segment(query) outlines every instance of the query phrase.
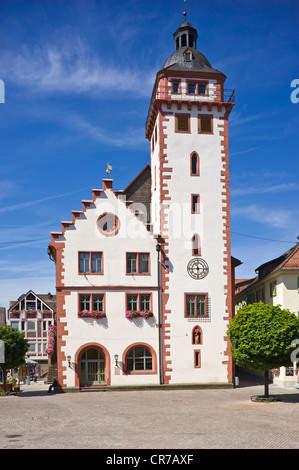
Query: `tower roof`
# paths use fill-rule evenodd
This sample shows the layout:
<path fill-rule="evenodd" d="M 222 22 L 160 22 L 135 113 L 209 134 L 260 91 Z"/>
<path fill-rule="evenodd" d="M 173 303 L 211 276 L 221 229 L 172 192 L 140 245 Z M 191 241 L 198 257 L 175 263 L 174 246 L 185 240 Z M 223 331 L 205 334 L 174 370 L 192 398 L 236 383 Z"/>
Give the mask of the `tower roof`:
<path fill-rule="evenodd" d="M 176 50 L 168 57 L 160 71 L 168 70 L 177 71 L 190 71 L 217 74 L 223 74 L 218 70 L 214 69 L 204 54 L 197 50 L 196 46 L 197 36 L 198 38 L 197 30 L 192 25 L 192 24 L 184 20 L 179 26 L 173 36 L 175 41 Z M 186 60 L 186 52 L 190 52 L 190 60 Z"/>

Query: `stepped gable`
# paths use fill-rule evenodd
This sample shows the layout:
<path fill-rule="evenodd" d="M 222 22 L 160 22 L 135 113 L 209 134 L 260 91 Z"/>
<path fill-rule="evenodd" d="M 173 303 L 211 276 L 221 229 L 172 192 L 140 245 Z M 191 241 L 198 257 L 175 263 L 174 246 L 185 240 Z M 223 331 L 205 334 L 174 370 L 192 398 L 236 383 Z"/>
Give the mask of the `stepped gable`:
<path fill-rule="evenodd" d="M 54 241 L 63 236 L 67 228 L 75 225 L 77 217 L 78 218 L 87 211 L 87 209 L 91 207 L 96 199 L 104 192 L 108 189 L 112 191 L 118 199 L 126 204 L 126 205 L 137 218 L 146 225 L 147 230 L 152 233 L 152 226 L 149 221 L 150 219 L 150 195 L 151 173 L 150 165 L 148 163 L 144 169 L 140 172 L 124 190 L 113 190 L 113 179 L 103 179 L 103 189 L 92 189 L 92 200 L 82 200 L 82 211 L 72 211 L 72 221 L 61 221 L 62 232 L 51 232 L 51 242 L 56 242 Z M 140 211 L 137 211 L 131 208 L 132 204 L 141 202 L 147 209 L 147 216 L 145 221 L 144 219 L 144 213 Z"/>

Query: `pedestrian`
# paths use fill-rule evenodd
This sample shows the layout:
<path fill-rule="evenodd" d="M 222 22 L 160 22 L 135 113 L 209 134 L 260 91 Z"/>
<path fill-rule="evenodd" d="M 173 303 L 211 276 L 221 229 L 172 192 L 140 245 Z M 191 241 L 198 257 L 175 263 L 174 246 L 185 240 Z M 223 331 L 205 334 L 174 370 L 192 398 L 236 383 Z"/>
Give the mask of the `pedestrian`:
<path fill-rule="evenodd" d="M 51 393 L 52 389 L 55 389 L 55 387 L 58 387 L 58 380 L 57 382 L 56 378 L 54 378 L 52 384 L 50 385 L 47 393 Z"/>

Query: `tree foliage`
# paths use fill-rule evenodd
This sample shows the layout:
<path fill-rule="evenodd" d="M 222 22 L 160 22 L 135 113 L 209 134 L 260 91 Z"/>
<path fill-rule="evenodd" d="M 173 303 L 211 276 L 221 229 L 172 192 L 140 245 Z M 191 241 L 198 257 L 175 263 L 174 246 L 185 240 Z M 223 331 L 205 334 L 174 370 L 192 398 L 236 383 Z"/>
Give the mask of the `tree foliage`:
<path fill-rule="evenodd" d="M 291 361 L 290 357 L 293 349 L 291 345 L 292 341 L 299 338 L 299 321 L 295 314 L 278 306 L 273 306 L 261 302 L 243 306 L 237 313 L 230 323 L 228 333 L 231 344 L 231 353 L 235 360 L 237 365 L 256 370 L 268 370 L 290 365 Z"/>
<path fill-rule="evenodd" d="M 24 335 L 14 328 L 8 327 L 0 327 L 0 338 L 4 343 L 4 356 L 5 362 L 0 365 L 2 367 L 4 374 L 4 389 L 6 392 L 6 370 L 9 369 L 16 368 L 25 362 L 25 355 L 28 350 L 28 341 L 24 337 Z"/>

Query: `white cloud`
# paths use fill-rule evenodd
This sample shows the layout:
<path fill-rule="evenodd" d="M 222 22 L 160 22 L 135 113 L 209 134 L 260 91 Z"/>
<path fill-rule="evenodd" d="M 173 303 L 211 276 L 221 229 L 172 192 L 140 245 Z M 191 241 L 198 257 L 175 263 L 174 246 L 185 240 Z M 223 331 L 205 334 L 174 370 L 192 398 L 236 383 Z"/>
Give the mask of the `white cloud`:
<path fill-rule="evenodd" d="M 38 45 L 32 50 L 25 45 L 18 54 L 8 51 L 3 51 L 0 61 L 0 68 L 3 72 L 5 80 L 10 80 L 27 87 L 32 91 L 74 93 L 94 92 L 98 94 L 111 91 L 115 93 L 122 92 L 134 92 L 135 95 L 148 97 L 154 82 L 155 72 L 151 70 L 143 70 L 137 65 L 107 62 L 107 51 L 104 57 L 90 53 L 88 48 L 78 36 L 60 39 L 60 44 L 52 44 Z"/>
<path fill-rule="evenodd" d="M 98 142 L 107 144 L 119 147 L 133 147 L 137 145 L 145 143 L 144 128 L 140 129 L 129 129 L 125 132 L 121 134 L 114 133 L 112 132 L 108 133 L 105 129 L 95 126 L 82 118 L 74 115 L 67 118 L 67 122 L 85 135 L 90 136 Z"/>
<path fill-rule="evenodd" d="M 283 228 L 287 227 L 289 223 L 292 223 L 293 219 L 293 213 L 289 210 L 277 209 L 273 210 L 266 208 L 264 208 L 253 204 L 248 206 L 242 207 L 231 207 L 231 217 L 243 217 L 256 222 L 266 224 L 269 226 L 279 228 Z"/>

